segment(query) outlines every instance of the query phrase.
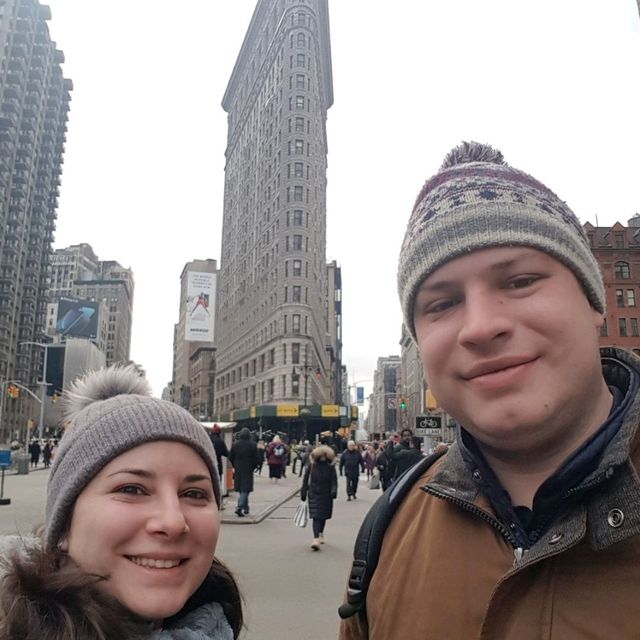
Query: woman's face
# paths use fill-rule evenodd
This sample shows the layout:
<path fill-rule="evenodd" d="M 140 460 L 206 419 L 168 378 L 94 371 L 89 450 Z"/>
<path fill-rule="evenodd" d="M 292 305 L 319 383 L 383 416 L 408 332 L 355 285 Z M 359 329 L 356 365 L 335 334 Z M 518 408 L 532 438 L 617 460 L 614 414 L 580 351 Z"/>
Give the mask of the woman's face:
<path fill-rule="evenodd" d="M 177 442 L 159 441 L 140 445 L 120 455 L 103 468 L 81 493 L 76 502 L 67 539 L 68 553 L 85 572 L 106 577 L 99 584 L 132 612 L 149 620 L 161 620 L 178 612 L 203 581 L 212 564 L 219 530 L 219 516 L 209 471 L 203 459 L 189 446 Z"/>

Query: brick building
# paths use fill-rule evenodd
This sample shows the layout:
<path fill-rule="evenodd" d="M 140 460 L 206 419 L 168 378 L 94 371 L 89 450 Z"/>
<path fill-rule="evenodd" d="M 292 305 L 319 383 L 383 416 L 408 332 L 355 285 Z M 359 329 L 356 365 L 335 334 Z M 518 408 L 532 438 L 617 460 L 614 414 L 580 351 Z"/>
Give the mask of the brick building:
<path fill-rule="evenodd" d="M 609 227 L 596 227 L 587 222 L 584 227 L 592 249 L 602 271 L 605 285 L 607 308 L 606 321 L 601 331 L 600 340 L 601 346 L 620 346 L 640 353 L 640 215 L 636 215 L 628 221 L 628 226 L 617 223 Z"/>

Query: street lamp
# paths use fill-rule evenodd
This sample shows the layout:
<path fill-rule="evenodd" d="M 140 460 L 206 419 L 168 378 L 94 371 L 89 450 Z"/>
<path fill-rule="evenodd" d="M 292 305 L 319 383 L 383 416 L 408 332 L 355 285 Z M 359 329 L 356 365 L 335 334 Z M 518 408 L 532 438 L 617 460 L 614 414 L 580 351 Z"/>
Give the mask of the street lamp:
<path fill-rule="evenodd" d="M 48 384 L 46 381 L 47 364 L 48 350 L 48 344 L 30 341 L 20 342 L 20 345 L 30 345 L 44 348 L 44 358 L 42 376 L 40 384 L 42 389 L 41 393 L 39 426 L 38 431 L 38 439 L 42 440 L 43 436 L 44 420 L 44 411 L 46 391 Z"/>

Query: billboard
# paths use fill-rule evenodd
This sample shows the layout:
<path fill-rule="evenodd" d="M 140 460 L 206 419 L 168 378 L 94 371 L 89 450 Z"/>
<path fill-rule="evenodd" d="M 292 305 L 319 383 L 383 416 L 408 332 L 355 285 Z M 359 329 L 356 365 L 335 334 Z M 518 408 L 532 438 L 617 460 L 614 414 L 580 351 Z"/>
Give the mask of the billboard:
<path fill-rule="evenodd" d="M 214 324 L 216 281 L 216 274 L 204 272 L 188 272 L 187 289 L 185 335 L 185 341 L 214 342 Z"/>
<path fill-rule="evenodd" d="M 65 297 L 60 297 L 58 304 L 58 312 L 56 326 L 56 333 L 63 337 L 71 337 L 86 338 L 96 340 L 98 332 L 98 302 Z"/>
<path fill-rule="evenodd" d="M 357 388 L 356 386 L 356 391 L 357 405 L 364 405 L 364 387 L 362 387 L 358 386 Z"/>

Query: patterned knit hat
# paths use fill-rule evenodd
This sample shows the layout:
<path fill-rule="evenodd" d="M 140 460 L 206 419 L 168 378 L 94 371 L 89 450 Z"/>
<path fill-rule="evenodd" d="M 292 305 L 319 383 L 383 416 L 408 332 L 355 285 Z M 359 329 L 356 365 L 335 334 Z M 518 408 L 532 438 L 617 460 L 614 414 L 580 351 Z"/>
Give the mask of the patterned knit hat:
<path fill-rule="evenodd" d="M 439 172 L 425 183 L 414 205 L 401 249 L 398 272 L 398 289 L 406 327 L 415 341 L 413 310 L 416 293 L 423 280 L 449 260 L 479 249 L 503 246 L 524 246 L 536 248 L 556 258 L 572 271 L 582 286 L 591 306 L 601 313 L 605 312 L 605 294 L 601 272 L 589 246 L 584 230 L 574 213 L 551 190 L 531 176 L 506 164 L 501 153 L 489 146 L 473 142 L 465 142 L 448 153 Z"/>
<path fill-rule="evenodd" d="M 47 487 L 45 541 L 47 548 L 55 547 L 68 530 L 76 498 L 105 465 L 124 452 L 145 443 L 166 440 L 183 443 L 191 447 L 202 457 L 210 472 L 217 504 L 220 505 L 220 487 L 213 446 L 203 426 L 184 409 L 173 403 L 151 397 L 148 383 L 133 366 L 121 367 L 116 366 L 90 373 L 75 383 L 65 396 L 69 424 L 56 452 Z"/>

